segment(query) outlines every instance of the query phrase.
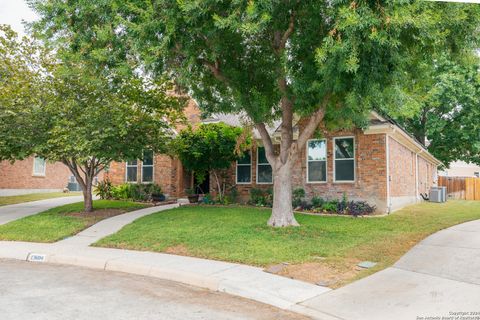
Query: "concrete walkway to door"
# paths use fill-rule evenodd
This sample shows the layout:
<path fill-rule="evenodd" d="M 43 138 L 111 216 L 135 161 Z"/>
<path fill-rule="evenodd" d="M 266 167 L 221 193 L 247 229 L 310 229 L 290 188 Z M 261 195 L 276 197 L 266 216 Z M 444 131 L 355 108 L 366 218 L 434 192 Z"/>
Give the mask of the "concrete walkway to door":
<path fill-rule="evenodd" d="M 0 208 L 0 225 L 28 216 L 36 214 L 55 207 L 77 202 L 83 201 L 83 196 L 70 196 L 66 197 L 54 198 L 49 199 L 27 202 L 10 205 L 2 206 Z"/>
<path fill-rule="evenodd" d="M 480 319 L 480 219 L 458 225 L 435 233 L 421 242 L 400 259 L 394 266 L 346 286 L 306 301 L 301 304 L 329 315 L 324 319 L 367 320 L 385 319 L 394 320 L 425 319 L 429 317 L 433 319 L 451 319 L 455 319 L 458 314 L 458 319 Z"/>

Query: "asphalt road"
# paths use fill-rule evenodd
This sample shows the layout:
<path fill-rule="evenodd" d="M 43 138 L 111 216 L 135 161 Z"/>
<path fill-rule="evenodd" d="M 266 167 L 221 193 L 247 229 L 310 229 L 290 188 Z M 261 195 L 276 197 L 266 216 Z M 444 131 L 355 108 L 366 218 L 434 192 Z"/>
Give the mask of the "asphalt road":
<path fill-rule="evenodd" d="M 52 320 L 93 319 L 109 320 L 138 319 L 146 320 L 151 319 L 270 319 L 307 319 L 302 316 L 287 312 L 259 303 L 225 294 L 213 292 L 167 281 L 139 276 L 74 267 L 5 260 L 0 260 L 0 316 L 1 320 L 38 319 Z"/>

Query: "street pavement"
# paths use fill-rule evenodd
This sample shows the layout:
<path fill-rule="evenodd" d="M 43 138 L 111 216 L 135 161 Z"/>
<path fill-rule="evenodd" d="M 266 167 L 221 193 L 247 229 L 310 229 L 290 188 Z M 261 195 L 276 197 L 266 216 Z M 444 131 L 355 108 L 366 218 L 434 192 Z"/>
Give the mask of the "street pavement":
<path fill-rule="evenodd" d="M 182 320 L 189 319 L 233 319 L 286 319 L 299 320 L 308 318 L 249 300 L 231 296 L 223 293 L 209 291 L 173 282 L 115 272 L 106 272 L 71 266 L 40 264 L 8 260 L 0 260 L 0 319 L 5 320 L 29 319 L 34 320 L 92 320 L 99 319 L 103 320 L 162 319 Z"/>

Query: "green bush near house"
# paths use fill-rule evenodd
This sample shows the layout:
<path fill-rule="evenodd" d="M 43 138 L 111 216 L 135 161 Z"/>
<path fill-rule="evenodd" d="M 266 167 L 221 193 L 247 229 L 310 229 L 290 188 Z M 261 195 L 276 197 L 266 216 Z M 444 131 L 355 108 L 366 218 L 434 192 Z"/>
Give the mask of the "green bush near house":
<path fill-rule="evenodd" d="M 103 199 L 127 200 L 138 201 L 150 201 L 153 194 L 162 194 L 162 188 L 157 184 L 152 183 L 144 184 L 138 184 L 126 183 L 116 186 L 113 185 L 108 179 L 99 183 L 96 187 L 94 191 L 96 195 Z"/>

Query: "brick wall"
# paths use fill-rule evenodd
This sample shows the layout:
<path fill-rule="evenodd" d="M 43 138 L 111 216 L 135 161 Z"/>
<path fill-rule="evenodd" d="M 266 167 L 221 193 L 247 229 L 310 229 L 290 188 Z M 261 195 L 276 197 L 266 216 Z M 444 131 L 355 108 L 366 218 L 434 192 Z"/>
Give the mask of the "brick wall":
<path fill-rule="evenodd" d="M 60 162 L 56 162 L 52 163 L 48 162 L 46 164 L 45 176 L 33 176 L 33 157 L 31 157 L 21 161 L 17 161 L 13 164 L 6 161 L 0 162 L 0 189 L 62 189 L 66 187 L 71 174 L 68 168 Z"/>
<path fill-rule="evenodd" d="M 380 211 L 385 210 L 386 204 L 386 167 L 385 134 L 366 135 L 360 130 L 330 133 L 324 131 L 324 136 L 327 140 L 327 183 L 307 183 L 306 147 L 300 151 L 300 156 L 293 170 L 293 184 L 294 188 L 301 187 L 305 189 L 308 199 L 315 195 L 330 199 L 341 198 L 345 192 L 349 199 L 356 200 L 365 200 L 377 205 Z M 355 182 L 351 183 L 345 183 L 333 182 L 333 137 L 355 136 Z M 255 147 L 251 149 L 252 155 L 252 183 L 236 185 L 241 200 L 246 202 L 249 198 L 249 192 L 251 188 L 255 188 L 266 189 L 274 186 L 271 184 L 256 184 L 256 164 L 257 156 Z M 236 179 L 235 163 L 228 172 L 228 183 L 234 186 Z M 212 181 L 210 184 L 211 192 L 214 193 Z M 213 182 L 213 176 L 209 177 Z"/>
<path fill-rule="evenodd" d="M 390 156 L 389 154 L 390 169 L 390 196 L 394 197 L 401 196 L 416 196 L 416 190 L 415 186 L 416 182 L 416 154 L 389 136 L 389 148 Z"/>

